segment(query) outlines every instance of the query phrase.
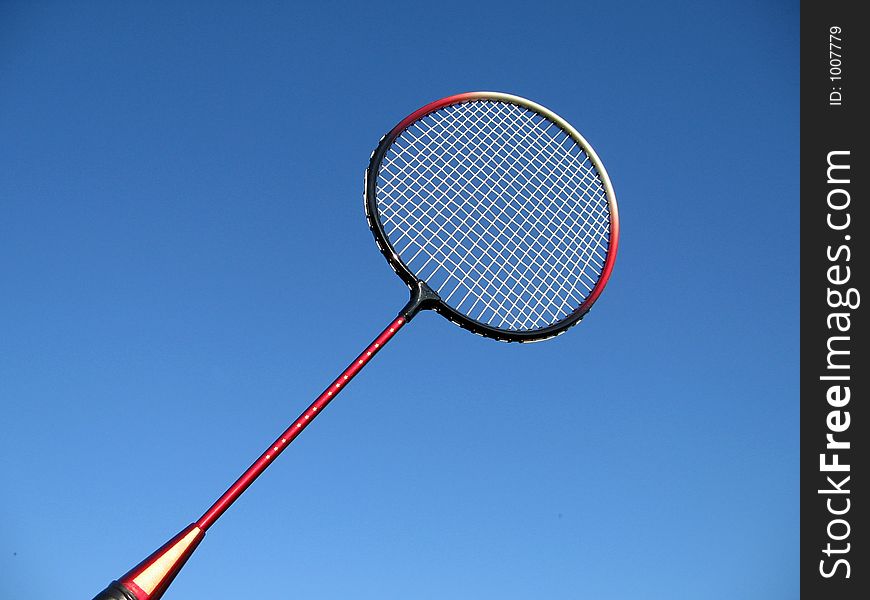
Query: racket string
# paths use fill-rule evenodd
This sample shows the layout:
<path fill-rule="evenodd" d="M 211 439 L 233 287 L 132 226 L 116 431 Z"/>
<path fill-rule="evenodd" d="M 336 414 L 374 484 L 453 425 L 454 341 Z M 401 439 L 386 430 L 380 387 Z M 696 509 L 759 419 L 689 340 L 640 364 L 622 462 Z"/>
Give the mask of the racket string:
<path fill-rule="evenodd" d="M 407 266 L 440 293 L 447 304 L 480 322 L 511 330 L 530 330 L 553 324 L 572 312 L 592 290 L 605 262 L 609 236 L 609 213 L 605 187 L 585 151 L 554 123 L 525 108 L 502 102 L 478 101 L 449 106 L 414 123 L 394 141 L 384 158 L 378 174 L 378 196 L 380 216 L 390 243 Z"/>
<path fill-rule="evenodd" d="M 538 185 L 542 185 L 547 182 L 544 182 L 543 181 Z M 528 291 L 528 289 L 526 286 L 526 291 Z M 480 218 L 479 216 L 478 219 Z M 440 236 L 439 239 L 440 241 Z M 442 239 L 441 241 L 443 241 Z M 448 241 L 450 241 L 449 239 Z M 479 192 L 479 189 L 478 190 Z"/>

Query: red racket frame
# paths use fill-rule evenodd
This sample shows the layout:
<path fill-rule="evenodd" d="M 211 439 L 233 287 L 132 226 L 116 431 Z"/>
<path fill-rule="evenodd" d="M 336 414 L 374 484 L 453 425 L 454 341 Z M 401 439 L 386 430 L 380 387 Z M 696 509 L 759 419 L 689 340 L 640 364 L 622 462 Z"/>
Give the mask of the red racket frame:
<path fill-rule="evenodd" d="M 366 176 L 364 204 L 369 227 L 381 252 L 393 269 L 412 289 L 421 282 L 417 275 L 407 266 L 394 248 L 381 223 L 377 198 L 377 181 L 381 163 L 392 144 L 404 131 L 423 118 L 448 106 L 477 101 L 492 101 L 513 104 L 539 114 L 558 127 L 578 144 L 590 159 L 606 191 L 608 205 L 610 233 L 607 255 L 601 272 L 592 290 L 579 306 L 561 320 L 546 327 L 531 331 L 501 329 L 478 321 L 442 301 L 435 292 L 429 291 L 435 299 L 432 308 L 459 326 L 481 335 L 505 342 L 533 342 L 548 339 L 565 332 L 570 327 L 580 322 L 598 298 L 609 280 L 615 263 L 619 242 L 620 228 L 618 210 L 614 191 L 608 175 L 599 157 L 583 136 L 566 121 L 545 107 L 521 97 L 499 92 L 478 91 L 452 95 L 430 103 L 412 113 L 400 122 L 383 137 L 372 154 Z"/>

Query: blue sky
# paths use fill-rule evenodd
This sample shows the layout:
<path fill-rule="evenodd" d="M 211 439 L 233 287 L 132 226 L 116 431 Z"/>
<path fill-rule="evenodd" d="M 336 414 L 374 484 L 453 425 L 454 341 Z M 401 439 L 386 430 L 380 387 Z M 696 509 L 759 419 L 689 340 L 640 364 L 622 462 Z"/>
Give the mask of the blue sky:
<path fill-rule="evenodd" d="M 589 140 L 610 172 L 619 202 L 623 238 L 609 287 L 581 325 L 553 341 L 525 346 L 501 344 L 469 334 L 433 314 L 420 315 L 213 528 L 174 584 L 168 598 L 241 598 L 275 594 L 303 598 L 792 599 L 798 595 L 798 3 L 734 2 L 512 3 L 184 3 L 180 6 L 126 3 L 3 3 L 0 7 L 0 463 L 0 596 L 89 598 L 202 513 L 213 500 L 403 306 L 407 293 L 373 245 L 361 204 L 363 169 L 378 138 L 411 110 L 448 94 L 485 88 L 527 96 L 562 115 Z"/>

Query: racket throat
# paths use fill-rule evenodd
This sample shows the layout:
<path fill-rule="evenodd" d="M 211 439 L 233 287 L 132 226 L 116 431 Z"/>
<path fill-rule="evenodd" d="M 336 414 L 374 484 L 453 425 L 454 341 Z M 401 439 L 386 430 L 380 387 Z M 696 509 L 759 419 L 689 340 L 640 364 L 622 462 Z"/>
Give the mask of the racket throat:
<path fill-rule="evenodd" d="M 433 308 L 439 304 L 441 300 L 440 296 L 423 281 L 418 280 L 410 289 L 411 295 L 410 300 L 400 312 L 399 315 L 403 317 L 406 322 L 411 320 L 419 311 Z"/>

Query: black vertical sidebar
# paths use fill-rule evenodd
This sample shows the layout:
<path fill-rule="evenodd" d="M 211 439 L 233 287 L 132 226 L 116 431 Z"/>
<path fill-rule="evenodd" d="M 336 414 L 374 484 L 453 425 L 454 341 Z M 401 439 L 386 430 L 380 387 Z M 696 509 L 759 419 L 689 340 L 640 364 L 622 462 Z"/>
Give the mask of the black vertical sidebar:
<path fill-rule="evenodd" d="M 866 321 L 870 292 L 865 285 L 868 270 L 866 237 L 870 235 L 867 217 L 867 180 L 870 176 L 867 160 L 866 114 L 869 110 L 864 83 L 868 68 L 866 39 L 870 33 L 870 22 L 858 16 L 860 2 L 816 1 L 801 4 L 801 377 L 801 542 L 800 557 L 802 598 L 841 600 L 870 598 L 870 532 L 866 531 L 869 495 L 870 477 L 866 464 L 870 413 L 867 408 L 870 372 Z"/>

